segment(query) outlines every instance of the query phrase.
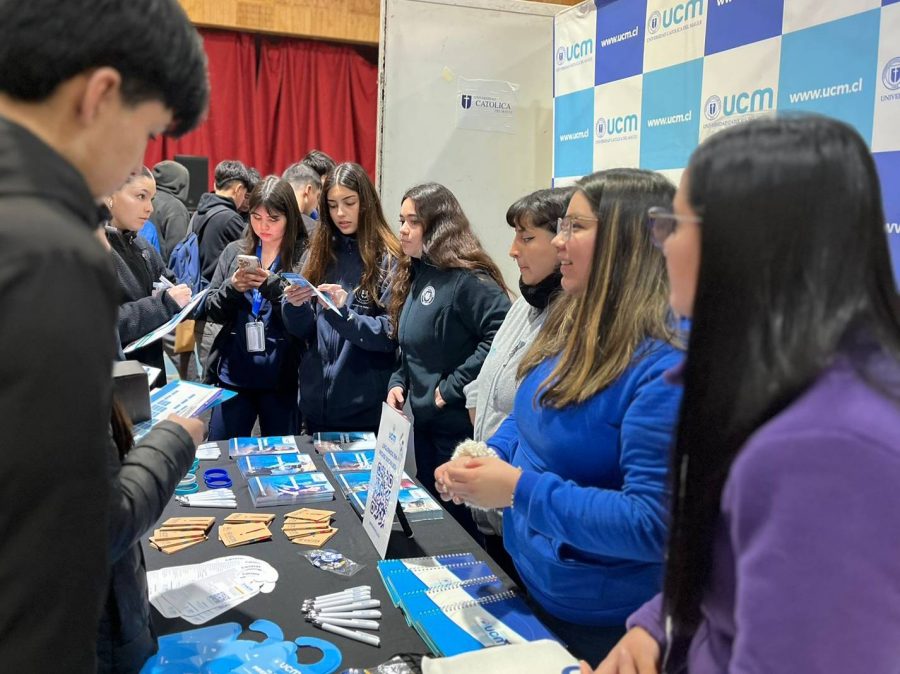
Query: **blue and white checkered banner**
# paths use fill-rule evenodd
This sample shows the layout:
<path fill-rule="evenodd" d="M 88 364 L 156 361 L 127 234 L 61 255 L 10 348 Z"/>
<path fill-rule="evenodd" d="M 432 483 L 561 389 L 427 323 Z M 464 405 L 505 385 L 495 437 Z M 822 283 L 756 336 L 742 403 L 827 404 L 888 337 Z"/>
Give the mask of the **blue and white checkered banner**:
<path fill-rule="evenodd" d="M 554 184 L 566 184 L 595 170 L 632 165 L 660 171 L 676 181 L 697 143 L 724 128 L 781 110 L 811 111 L 840 119 L 852 124 L 870 144 L 880 173 L 895 271 L 900 283 L 900 0 L 590 0 L 557 14 L 554 25 Z"/>

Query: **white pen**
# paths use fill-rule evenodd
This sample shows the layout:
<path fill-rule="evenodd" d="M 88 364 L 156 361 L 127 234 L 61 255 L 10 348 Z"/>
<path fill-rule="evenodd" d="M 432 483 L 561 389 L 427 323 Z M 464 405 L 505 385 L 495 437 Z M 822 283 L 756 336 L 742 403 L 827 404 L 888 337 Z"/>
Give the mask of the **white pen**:
<path fill-rule="evenodd" d="M 316 616 L 313 618 L 308 618 L 310 622 L 324 623 L 346 627 L 370 630 L 379 630 L 380 626 L 378 622 L 373 620 L 351 619 L 335 618 L 324 616 Z"/>
<path fill-rule="evenodd" d="M 351 596 L 323 602 L 316 602 L 308 607 L 318 609 L 331 608 L 341 606 L 347 606 L 365 601 L 372 601 L 369 596 L 362 595 L 360 596 Z M 359 606 L 358 608 L 378 608 L 378 606 Z"/>
<path fill-rule="evenodd" d="M 350 603 L 367 600 L 371 598 L 368 590 L 360 593 L 345 595 L 346 596 L 325 600 L 315 601 L 307 605 L 318 608 L 323 608 L 323 607 Z"/>
<path fill-rule="evenodd" d="M 165 277 L 161 275 L 159 278 L 159 282 L 162 286 L 164 288 L 169 288 L 174 287 L 174 284 L 166 278 Z"/>
<path fill-rule="evenodd" d="M 314 616 L 318 617 L 341 618 L 345 618 L 354 619 L 358 618 L 367 619 L 377 619 L 382 617 L 380 610 L 365 610 L 342 612 L 331 612 L 327 610 L 322 611 L 313 611 Z"/>
<path fill-rule="evenodd" d="M 341 591 L 329 594 L 321 595 L 312 598 L 317 601 L 320 600 L 325 600 L 342 596 L 347 594 L 365 591 L 370 591 L 371 587 L 367 585 L 363 585 L 352 588 L 349 588 Z"/>
<path fill-rule="evenodd" d="M 338 612 L 351 611 L 361 609 L 367 609 L 380 608 L 380 601 L 378 600 L 367 599 L 350 603 L 322 606 L 311 607 L 313 610 L 322 611 L 327 608 L 334 612 Z"/>
<path fill-rule="evenodd" d="M 354 600 L 368 599 L 370 596 L 370 589 L 366 588 L 364 589 L 356 589 L 335 595 L 324 597 L 317 597 L 307 601 L 306 603 L 319 605 L 344 600 Z"/>
<path fill-rule="evenodd" d="M 317 627 L 326 631 L 343 636 L 347 638 L 371 645 L 376 647 L 380 647 L 380 639 L 378 636 L 344 628 L 336 625 L 314 621 L 313 624 Z"/>

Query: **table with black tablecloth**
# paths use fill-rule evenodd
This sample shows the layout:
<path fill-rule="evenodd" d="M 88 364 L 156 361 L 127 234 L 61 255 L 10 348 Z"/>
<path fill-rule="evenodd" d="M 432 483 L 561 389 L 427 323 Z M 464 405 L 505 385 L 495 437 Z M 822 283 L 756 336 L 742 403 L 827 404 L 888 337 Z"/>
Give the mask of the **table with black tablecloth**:
<path fill-rule="evenodd" d="M 299 451 L 311 455 L 317 467 L 327 476 L 336 490 L 335 501 L 254 508 L 245 481 L 234 462 L 228 458 L 228 441 L 219 442 L 222 457 L 215 461 L 201 461 L 197 476 L 203 492 L 203 471 L 213 467 L 227 469 L 238 504 L 237 510 L 226 509 L 185 507 L 171 501 L 159 521 L 181 516 L 216 516 L 216 522 L 207 541 L 171 555 L 164 554 L 149 546 L 145 537 L 143 544 L 148 570 L 198 563 L 230 555 L 246 555 L 264 560 L 278 570 L 279 576 L 274 592 L 267 594 L 260 593 L 203 626 L 236 621 L 246 629 L 253 620 L 266 619 L 275 622 L 284 630 L 285 638 L 291 640 L 303 636 L 320 638 L 334 643 L 343 653 L 341 668 L 370 666 L 385 661 L 395 653 L 427 653 L 427 647 L 414 630 L 407 625 L 401 611 L 393 606 L 377 571 L 378 555 L 363 528 L 359 517 L 342 494 L 320 455 L 316 454 L 309 436 L 296 436 Z M 361 585 L 371 585 L 373 598 L 381 600 L 381 644 L 378 648 L 323 631 L 306 622 L 300 608 L 304 598 L 335 592 Z M 414 537 L 408 540 L 395 521 L 386 557 L 392 559 L 469 552 L 490 565 L 496 575 L 511 585 L 508 576 L 448 514 L 441 519 L 411 523 Z M 365 567 L 351 577 L 344 577 L 314 567 L 300 553 L 317 548 L 292 543 L 281 530 L 285 514 L 301 507 L 334 510 L 333 526 L 340 531 L 322 547 L 334 549 Z M 276 514 L 276 519 L 270 526 L 272 540 L 227 549 L 218 539 L 217 528 L 231 512 L 264 512 Z M 181 618 L 167 619 L 153 608 L 152 619 L 159 636 L 197 628 Z M 309 661 L 300 650 L 299 659 Z"/>

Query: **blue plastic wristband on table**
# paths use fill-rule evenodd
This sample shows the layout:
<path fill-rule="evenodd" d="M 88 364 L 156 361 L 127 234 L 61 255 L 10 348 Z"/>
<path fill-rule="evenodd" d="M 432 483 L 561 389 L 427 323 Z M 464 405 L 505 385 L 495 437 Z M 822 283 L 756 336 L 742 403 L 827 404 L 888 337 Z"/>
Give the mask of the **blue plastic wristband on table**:
<path fill-rule="evenodd" d="M 231 479 L 220 479 L 213 479 L 205 480 L 205 483 L 208 488 L 213 489 L 229 488 L 234 485 Z"/>
<path fill-rule="evenodd" d="M 192 484 L 182 487 L 180 486 L 175 488 L 175 494 L 180 495 L 185 495 L 194 493 L 199 490 L 199 486 L 196 482 Z"/>

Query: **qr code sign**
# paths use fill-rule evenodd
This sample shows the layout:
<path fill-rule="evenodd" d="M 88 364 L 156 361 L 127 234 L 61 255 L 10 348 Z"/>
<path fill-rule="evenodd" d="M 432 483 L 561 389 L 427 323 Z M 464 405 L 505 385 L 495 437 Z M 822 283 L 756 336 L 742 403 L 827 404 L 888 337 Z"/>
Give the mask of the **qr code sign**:
<path fill-rule="evenodd" d="M 389 500 L 394 478 L 382 462 L 377 465 L 374 483 L 371 489 L 371 513 L 378 527 L 384 529 Z"/>

